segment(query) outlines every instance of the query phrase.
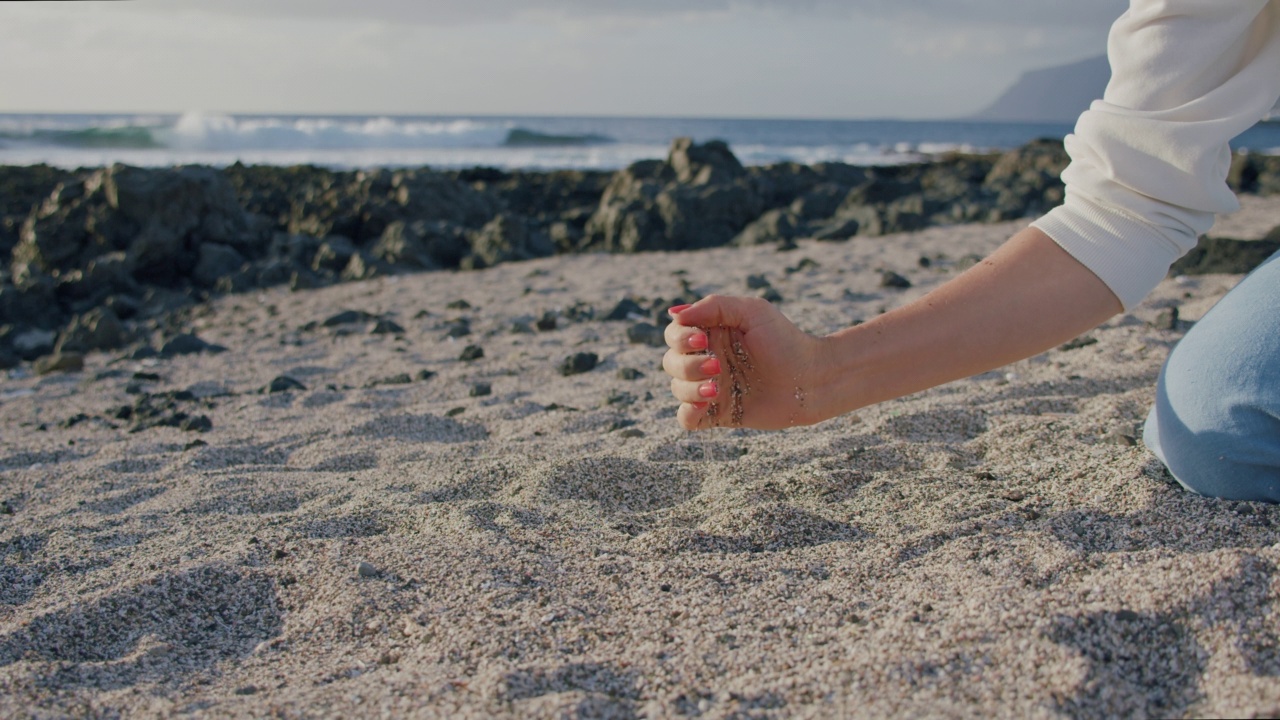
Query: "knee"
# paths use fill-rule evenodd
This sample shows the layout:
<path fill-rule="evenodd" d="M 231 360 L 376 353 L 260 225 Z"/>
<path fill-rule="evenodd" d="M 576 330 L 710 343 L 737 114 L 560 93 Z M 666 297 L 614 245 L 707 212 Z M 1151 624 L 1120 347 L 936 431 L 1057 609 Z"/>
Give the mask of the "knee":
<path fill-rule="evenodd" d="M 1280 502 L 1280 416 L 1267 406 L 1267 397 L 1258 395 L 1259 388 L 1240 383 L 1241 376 L 1226 363 L 1207 364 L 1191 361 L 1195 348 L 1178 346 L 1171 355 L 1159 379 L 1154 409 L 1149 419 L 1146 434 L 1148 442 L 1180 483 L 1199 494 L 1231 500 Z"/>

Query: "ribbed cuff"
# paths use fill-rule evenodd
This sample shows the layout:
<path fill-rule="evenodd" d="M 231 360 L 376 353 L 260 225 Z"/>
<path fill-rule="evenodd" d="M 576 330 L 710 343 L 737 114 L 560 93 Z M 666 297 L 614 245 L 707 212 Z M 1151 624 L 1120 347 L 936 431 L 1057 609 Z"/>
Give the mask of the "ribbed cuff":
<path fill-rule="evenodd" d="M 1179 244 L 1168 238 L 1163 230 L 1126 214 L 1108 209 L 1081 196 L 1068 194 L 1068 201 L 1031 224 L 1046 234 L 1105 283 L 1120 300 L 1126 311 L 1131 310 L 1166 276 L 1171 265 L 1182 253 Z M 1193 246 L 1196 238 L 1185 238 L 1189 246 Z"/>

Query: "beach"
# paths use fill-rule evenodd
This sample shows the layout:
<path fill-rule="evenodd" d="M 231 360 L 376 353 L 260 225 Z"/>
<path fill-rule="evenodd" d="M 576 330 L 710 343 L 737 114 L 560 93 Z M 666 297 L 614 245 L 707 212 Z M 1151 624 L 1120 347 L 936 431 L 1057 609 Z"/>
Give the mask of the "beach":
<path fill-rule="evenodd" d="M 1241 277 L 1238 273 L 1170 277 L 1143 304 L 1069 344 L 1017 364 L 809 427 L 769 433 L 725 428 L 691 435 L 679 429 L 652 328 L 666 302 L 714 293 L 757 294 L 763 286 L 802 329 L 822 335 L 904 304 L 943 283 L 1029 222 L 1018 218 L 824 242 L 814 240 L 674 252 L 556 255 L 478 269 L 391 274 L 311 289 L 284 285 L 223 294 L 179 308 L 144 339 L 153 348 L 183 332 L 202 343 L 183 352 L 86 351 L 81 369 L 39 375 L 24 363 L 0 380 L 0 714 L 9 717 L 866 717 L 907 716 L 1093 717 L 1270 716 L 1280 712 L 1273 586 L 1280 555 L 1280 511 L 1270 505 L 1205 499 L 1181 490 L 1140 442 L 1156 376 L 1169 348 Z M 1242 212 L 1222 218 L 1212 234 L 1255 241 L 1280 223 L 1280 198 L 1246 196 Z"/>

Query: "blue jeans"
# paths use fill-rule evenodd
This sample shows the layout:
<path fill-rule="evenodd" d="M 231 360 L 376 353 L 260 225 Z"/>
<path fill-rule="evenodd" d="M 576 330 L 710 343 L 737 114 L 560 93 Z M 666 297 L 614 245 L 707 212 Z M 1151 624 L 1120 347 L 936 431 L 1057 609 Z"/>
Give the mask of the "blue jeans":
<path fill-rule="evenodd" d="M 1156 399 L 1145 426 L 1144 441 L 1181 485 L 1199 494 L 1233 500 L 1280 502 L 1280 252 L 1260 265 L 1203 317 L 1173 349 L 1158 379 Z"/>

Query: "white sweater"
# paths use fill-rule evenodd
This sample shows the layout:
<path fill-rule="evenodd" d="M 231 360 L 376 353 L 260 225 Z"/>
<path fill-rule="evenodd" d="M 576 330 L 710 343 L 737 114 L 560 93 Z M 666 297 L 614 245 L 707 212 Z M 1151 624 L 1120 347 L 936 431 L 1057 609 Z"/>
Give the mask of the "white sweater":
<path fill-rule="evenodd" d="M 1108 285 L 1127 309 L 1137 305 L 1167 273 L 1171 264 L 1190 250 L 1213 223 L 1215 214 L 1234 211 L 1240 206 L 1226 183 L 1231 157 L 1228 141 L 1253 125 L 1271 109 L 1280 95 L 1280 0 L 1131 0 L 1130 8 L 1112 27 L 1107 48 L 1113 74 L 1103 97 L 1082 114 L 1065 144 L 1072 161 L 1061 177 L 1066 185 L 1066 203 L 1033 223 Z"/>

